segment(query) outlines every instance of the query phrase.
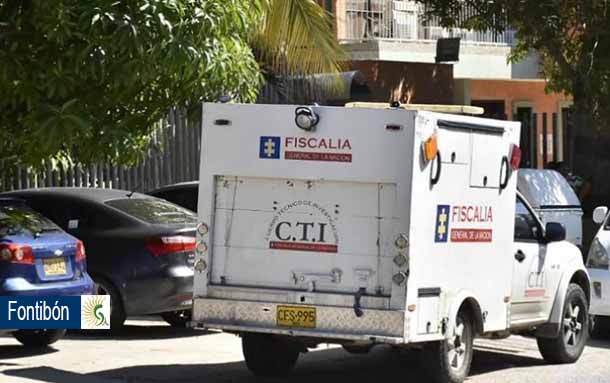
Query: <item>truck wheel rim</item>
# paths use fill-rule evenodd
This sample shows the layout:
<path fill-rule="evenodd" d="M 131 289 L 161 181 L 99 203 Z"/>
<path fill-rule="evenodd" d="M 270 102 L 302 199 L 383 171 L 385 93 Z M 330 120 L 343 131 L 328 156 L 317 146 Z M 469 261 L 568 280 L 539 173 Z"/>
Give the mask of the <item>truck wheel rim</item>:
<path fill-rule="evenodd" d="M 564 341 L 567 346 L 573 347 L 579 344 L 582 332 L 583 322 L 581 308 L 577 303 L 571 303 L 566 311 L 563 322 L 563 329 Z"/>
<path fill-rule="evenodd" d="M 467 349 L 467 341 L 464 337 L 464 324 L 460 322 L 456 326 L 453 337 L 448 340 L 448 350 L 447 355 L 450 366 L 452 370 L 460 370 L 464 363 L 466 355 Z"/>

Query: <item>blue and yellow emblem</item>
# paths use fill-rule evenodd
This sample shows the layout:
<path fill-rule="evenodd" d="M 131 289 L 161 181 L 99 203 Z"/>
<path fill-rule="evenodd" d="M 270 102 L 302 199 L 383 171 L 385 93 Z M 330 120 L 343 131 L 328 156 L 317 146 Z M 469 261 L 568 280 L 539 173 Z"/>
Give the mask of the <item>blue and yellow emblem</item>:
<path fill-rule="evenodd" d="M 259 146 L 259 158 L 264 159 L 280 159 L 281 143 L 281 138 L 277 136 L 261 136 Z"/>
<path fill-rule="evenodd" d="M 437 205 L 436 221 L 435 232 L 435 242 L 440 243 L 448 241 L 449 225 L 449 217 L 450 205 Z"/>

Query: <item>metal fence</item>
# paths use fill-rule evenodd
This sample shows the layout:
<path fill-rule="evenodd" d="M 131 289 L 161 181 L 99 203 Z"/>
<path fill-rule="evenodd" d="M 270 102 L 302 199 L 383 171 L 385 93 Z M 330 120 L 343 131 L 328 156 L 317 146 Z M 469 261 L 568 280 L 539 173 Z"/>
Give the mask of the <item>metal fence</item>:
<path fill-rule="evenodd" d="M 49 165 L 46 169 L 37 171 L 23 167 L 15 167 L 9 163 L 0 163 L 0 192 L 30 188 L 62 186 L 112 188 L 146 192 L 162 186 L 180 182 L 198 180 L 201 145 L 201 122 L 189 120 L 187 114 L 175 109 L 169 112 L 167 118 L 159 123 L 142 161 L 136 166 L 130 167 L 113 165 L 108 163 L 96 164 L 88 166 L 78 165 L 53 168 Z M 323 76 L 314 81 L 309 81 L 305 78 L 292 78 L 287 81 L 279 81 L 264 85 L 256 102 L 260 103 L 273 103 L 277 104 L 325 102 L 325 88 L 330 80 Z"/>
<path fill-rule="evenodd" d="M 503 32 L 486 31 L 482 32 L 460 28 L 449 29 L 442 27 L 439 18 L 427 16 L 423 5 L 414 1 L 392 0 L 346 0 L 345 17 L 338 17 L 339 22 L 345 24 L 338 27 L 340 40 L 348 41 L 382 40 L 405 41 L 435 41 L 439 38 L 460 37 L 463 44 L 470 44 L 512 45 L 515 41 L 515 31 L 509 28 Z M 474 10 L 465 6 L 457 17 L 458 24 L 472 16 Z"/>
<path fill-rule="evenodd" d="M 105 163 L 88 166 L 77 165 L 66 167 L 59 167 L 54 169 L 49 165 L 45 170 L 35 171 L 22 167 L 2 170 L 10 164 L 0 164 L 0 191 L 40 187 L 65 186 L 113 188 L 145 192 L 164 185 L 198 179 L 199 171 L 199 157 L 201 141 L 200 121 L 190 121 L 185 114 L 177 110 L 172 110 L 154 133 L 152 141 L 141 163 L 133 167 L 117 166 Z"/>
<path fill-rule="evenodd" d="M 162 186 L 179 182 L 197 180 L 199 176 L 199 164 L 201 145 L 201 133 L 200 122 L 189 120 L 185 114 L 173 109 L 155 132 L 151 143 L 142 162 L 135 167 L 116 166 L 109 164 L 98 164 L 85 167 L 81 165 L 53 169 L 49 167 L 41 171 L 34 171 L 20 167 L 7 172 L 0 163 L 0 191 L 42 187 L 65 186 L 113 188 L 145 192 Z M 513 115 L 513 120 L 522 122 L 521 139 L 521 147 L 523 151 L 522 167 L 545 167 L 550 162 L 564 161 L 571 167 L 574 154 L 572 117 L 568 109 L 562 111 L 561 123 L 558 123 L 558 114 L 536 113 L 526 116 Z M 266 88 L 261 94 L 259 102 L 269 103 L 283 101 L 284 103 L 294 101 L 289 99 L 275 100 L 271 90 Z"/>

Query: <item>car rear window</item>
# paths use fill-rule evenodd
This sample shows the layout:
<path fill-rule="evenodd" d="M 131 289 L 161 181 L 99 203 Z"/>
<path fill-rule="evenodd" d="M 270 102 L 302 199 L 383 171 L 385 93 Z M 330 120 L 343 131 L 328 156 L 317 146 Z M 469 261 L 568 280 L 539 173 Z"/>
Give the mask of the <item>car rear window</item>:
<path fill-rule="evenodd" d="M 0 237 L 11 235 L 27 233 L 34 234 L 46 231 L 53 231 L 60 230 L 58 226 L 48 219 L 26 206 L 21 204 L 0 204 Z"/>
<path fill-rule="evenodd" d="M 117 209 L 138 219 L 151 224 L 196 224 L 197 220 L 197 216 L 193 212 L 163 200 L 152 198 L 135 198 L 133 199 L 118 199 L 105 202 L 107 205 Z"/>

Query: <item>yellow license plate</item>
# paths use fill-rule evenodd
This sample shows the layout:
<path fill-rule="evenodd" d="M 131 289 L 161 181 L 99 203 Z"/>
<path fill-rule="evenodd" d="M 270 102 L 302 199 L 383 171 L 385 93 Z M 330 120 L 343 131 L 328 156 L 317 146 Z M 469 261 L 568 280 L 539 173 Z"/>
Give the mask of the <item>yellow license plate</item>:
<path fill-rule="evenodd" d="M 45 275 L 50 276 L 66 275 L 66 265 L 65 258 L 61 257 L 59 258 L 43 259 L 43 268 Z"/>
<path fill-rule="evenodd" d="M 277 306 L 277 325 L 283 327 L 316 328 L 316 308 L 312 307 L 290 306 Z"/>

